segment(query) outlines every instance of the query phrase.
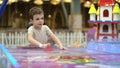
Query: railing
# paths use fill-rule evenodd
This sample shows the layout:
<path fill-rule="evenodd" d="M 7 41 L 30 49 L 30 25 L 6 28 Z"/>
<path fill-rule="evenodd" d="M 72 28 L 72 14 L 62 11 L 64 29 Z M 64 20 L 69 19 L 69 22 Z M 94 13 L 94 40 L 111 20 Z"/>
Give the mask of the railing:
<path fill-rule="evenodd" d="M 55 35 L 60 39 L 64 46 L 65 45 L 68 47 L 72 47 L 81 46 L 85 46 L 87 43 L 87 34 L 84 32 L 80 30 L 79 31 L 65 32 L 55 32 Z"/>
<path fill-rule="evenodd" d="M 10 47 L 23 46 L 28 44 L 27 37 L 27 32 L 25 31 L 1 31 L 0 34 L 0 41 L 1 39 L 0 43 L 5 45 L 6 47 Z"/>
<path fill-rule="evenodd" d="M 81 31 L 71 31 L 73 32 L 67 31 L 56 31 L 54 32 L 55 34 L 60 40 L 63 44 L 64 45 L 68 47 L 77 46 L 82 46 L 86 45 L 87 42 L 86 33 L 80 30 Z M 2 31 L 1 33 L 0 31 L 0 41 L 1 39 L 0 43 L 5 45 L 7 47 L 13 47 L 20 46 L 24 46 L 28 45 L 27 36 L 27 31 L 16 31 L 14 32 L 10 31 L 4 32 L 6 31 Z"/>
<path fill-rule="evenodd" d="M 9 52 L 4 46 L 0 44 L 0 68 L 20 68 L 20 66 L 18 62 L 16 60 Z"/>

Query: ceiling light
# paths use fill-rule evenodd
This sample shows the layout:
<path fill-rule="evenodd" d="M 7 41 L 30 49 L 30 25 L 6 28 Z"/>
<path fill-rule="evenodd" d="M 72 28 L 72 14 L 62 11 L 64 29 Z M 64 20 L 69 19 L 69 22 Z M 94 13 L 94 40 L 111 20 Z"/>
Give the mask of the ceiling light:
<path fill-rule="evenodd" d="M 2 2 L 4 1 L 0 1 L 0 4 L 4 3 Z"/>
<path fill-rule="evenodd" d="M 43 4 L 43 1 L 41 0 L 35 0 L 34 3 L 35 4 L 39 5 Z"/>
<path fill-rule="evenodd" d="M 62 0 L 67 3 L 71 3 L 73 1 L 71 0 Z"/>
<path fill-rule="evenodd" d="M 29 2 L 31 0 L 22 0 L 25 2 Z"/>
<path fill-rule="evenodd" d="M 87 1 L 84 2 L 84 7 L 90 7 L 92 3 L 91 2 L 87 0 Z"/>
<path fill-rule="evenodd" d="M 54 5 L 56 5 L 60 3 L 60 0 L 51 0 L 51 3 Z"/>

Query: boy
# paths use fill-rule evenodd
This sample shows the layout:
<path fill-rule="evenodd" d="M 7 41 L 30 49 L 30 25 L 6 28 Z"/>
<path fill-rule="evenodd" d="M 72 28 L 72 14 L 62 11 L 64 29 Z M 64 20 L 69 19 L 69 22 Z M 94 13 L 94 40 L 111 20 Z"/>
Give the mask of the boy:
<path fill-rule="evenodd" d="M 44 13 L 42 9 L 38 7 L 34 7 L 29 10 L 29 14 L 30 20 L 31 20 L 33 25 L 28 28 L 28 41 L 34 46 L 40 47 L 41 48 L 45 48 L 49 45 L 51 44 L 49 43 L 48 42 L 49 37 L 50 38 L 54 41 L 59 45 L 60 49 L 66 49 L 62 44 L 60 41 L 53 33 L 49 28 L 47 25 L 43 25 L 44 23 Z"/>

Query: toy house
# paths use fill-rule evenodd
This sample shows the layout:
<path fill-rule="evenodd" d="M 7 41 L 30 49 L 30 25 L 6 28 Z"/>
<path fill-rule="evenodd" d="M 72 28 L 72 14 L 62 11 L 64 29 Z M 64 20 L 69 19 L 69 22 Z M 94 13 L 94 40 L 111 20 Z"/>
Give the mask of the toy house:
<path fill-rule="evenodd" d="M 99 0 L 98 4 L 98 8 L 96 11 L 94 4 L 91 5 L 89 12 L 90 16 L 90 20 L 87 22 L 90 24 L 95 24 L 96 22 L 97 26 L 97 37 L 96 38 L 97 40 L 108 39 L 118 38 L 117 25 L 118 24 L 120 24 L 120 18 L 119 20 L 120 12 L 119 5 L 114 1 L 116 0 Z"/>

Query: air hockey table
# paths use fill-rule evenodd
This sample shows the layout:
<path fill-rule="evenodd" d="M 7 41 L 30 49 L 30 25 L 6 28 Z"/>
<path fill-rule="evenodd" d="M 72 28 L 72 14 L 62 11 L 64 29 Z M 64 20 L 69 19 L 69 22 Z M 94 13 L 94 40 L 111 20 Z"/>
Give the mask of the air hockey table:
<path fill-rule="evenodd" d="M 68 50 L 61 50 L 57 48 L 55 48 L 53 47 L 52 49 L 48 48 L 50 49 L 33 48 L 28 48 L 30 47 L 24 48 L 5 48 L 4 46 L 0 45 L 0 50 L 1 48 L 0 54 L 1 52 L 0 57 L 0 68 L 120 68 L 120 54 L 105 53 L 101 52 L 94 51 L 88 50 L 84 48 L 79 48 L 69 47 Z"/>

